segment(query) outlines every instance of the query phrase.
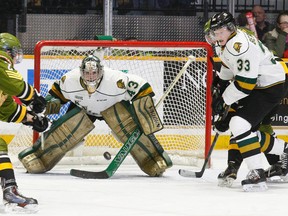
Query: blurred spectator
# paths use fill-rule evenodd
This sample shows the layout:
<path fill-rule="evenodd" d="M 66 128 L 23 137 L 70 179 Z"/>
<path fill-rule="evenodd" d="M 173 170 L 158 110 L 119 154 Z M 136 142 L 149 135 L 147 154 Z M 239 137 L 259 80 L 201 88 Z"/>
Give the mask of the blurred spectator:
<path fill-rule="evenodd" d="M 248 23 L 246 17 L 246 12 L 244 12 L 246 11 L 242 12 L 238 15 L 236 19 L 236 23 L 239 27 L 248 28 Z"/>
<path fill-rule="evenodd" d="M 288 58 L 288 11 L 282 11 L 277 17 L 277 24 L 275 28 L 264 35 L 263 40 L 264 43 L 276 56 L 281 57 Z"/>
<path fill-rule="evenodd" d="M 125 13 L 128 15 L 164 15 L 164 12 L 161 10 L 164 9 L 160 6 L 159 1 L 159 0 L 130 0 L 132 4 L 129 5 L 130 10 Z M 171 0 L 160 0 L 166 6 L 169 6 L 169 1 Z M 118 15 L 120 11 L 119 11 L 121 8 L 118 2 L 119 7 L 118 8 Z M 126 0 L 117 0 L 120 1 L 128 1 Z"/>
<path fill-rule="evenodd" d="M 118 14 L 120 15 L 124 15 L 131 11 L 131 8 L 132 10 L 134 6 L 135 8 L 135 4 L 133 0 L 116 0 L 115 3 L 116 5 L 115 6 L 118 10 Z M 139 2 L 139 1 L 140 0 L 136 1 Z"/>
<path fill-rule="evenodd" d="M 273 30 L 276 27 L 272 24 L 271 24 L 267 21 L 266 20 L 266 14 L 263 8 L 259 5 L 255 5 L 252 10 L 253 13 L 257 23 L 256 27 L 258 38 L 259 39 L 262 41 L 263 37 L 264 34 L 269 31 Z"/>
<path fill-rule="evenodd" d="M 253 20 L 253 26 L 249 25 L 247 17 L 247 13 L 250 13 L 251 15 L 253 14 L 249 11 L 244 11 L 242 12 L 237 16 L 236 21 L 237 26 L 241 27 L 239 28 L 246 30 L 244 31 L 248 31 L 252 34 L 254 34 L 258 38 L 257 33 L 255 28 L 257 24 L 254 16 L 253 18 L 252 16 Z"/>

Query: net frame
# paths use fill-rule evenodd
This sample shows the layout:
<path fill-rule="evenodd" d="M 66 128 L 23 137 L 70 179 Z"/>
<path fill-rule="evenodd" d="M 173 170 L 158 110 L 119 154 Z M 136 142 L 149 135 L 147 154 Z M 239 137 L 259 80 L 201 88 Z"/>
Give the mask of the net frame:
<path fill-rule="evenodd" d="M 39 41 L 36 45 L 34 51 L 34 87 L 40 92 L 40 82 L 41 60 L 41 51 L 44 47 L 48 46 L 77 47 L 106 47 L 104 48 L 114 47 L 118 48 L 125 47 L 130 47 L 134 49 L 138 47 L 142 49 L 154 47 L 159 48 L 172 48 L 182 49 L 189 48 L 200 48 L 206 50 L 207 56 L 201 58 L 197 57 L 197 61 L 206 61 L 207 65 L 207 73 L 206 80 L 207 84 L 206 88 L 206 112 L 205 139 L 205 143 L 204 156 L 206 157 L 210 147 L 211 141 L 211 128 L 212 122 L 211 113 L 212 113 L 210 105 L 211 103 L 211 89 L 213 70 L 213 66 L 211 60 L 213 56 L 213 51 L 211 47 L 208 43 L 204 42 L 177 42 L 171 41 L 167 42 L 143 41 L 84 41 L 50 40 L 48 41 Z M 39 134 L 34 131 L 33 136 L 33 143 L 36 141 L 39 136 Z M 183 60 L 188 61 L 184 57 Z"/>

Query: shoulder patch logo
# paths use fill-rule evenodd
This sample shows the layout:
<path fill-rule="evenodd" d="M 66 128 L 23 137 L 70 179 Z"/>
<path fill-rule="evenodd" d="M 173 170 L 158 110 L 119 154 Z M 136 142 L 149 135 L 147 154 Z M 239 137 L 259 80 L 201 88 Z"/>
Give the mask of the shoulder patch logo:
<path fill-rule="evenodd" d="M 64 76 L 61 78 L 61 82 L 64 83 L 66 79 L 66 76 Z"/>
<path fill-rule="evenodd" d="M 235 42 L 233 46 L 233 48 L 234 48 L 236 52 L 240 53 L 240 50 L 242 46 L 242 43 L 238 42 Z"/>
<path fill-rule="evenodd" d="M 121 79 L 117 81 L 117 87 L 121 89 L 125 89 L 125 85 L 122 79 Z"/>

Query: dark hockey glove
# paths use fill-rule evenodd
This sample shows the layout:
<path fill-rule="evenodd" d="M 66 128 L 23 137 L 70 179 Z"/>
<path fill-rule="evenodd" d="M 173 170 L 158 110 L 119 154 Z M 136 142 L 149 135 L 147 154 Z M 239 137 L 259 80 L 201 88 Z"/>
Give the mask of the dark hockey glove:
<path fill-rule="evenodd" d="M 46 101 L 44 97 L 40 95 L 36 89 L 35 89 L 33 97 L 31 103 L 30 102 L 29 106 L 33 112 L 37 113 L 41 113 L 45 110 L 47 102 Z"/>
<path fill-rule="evenodd" d="M 227 106 L 224 101 L 222 97 L 223 96 L 219 96 L 217 97 L 213 97 L 212 100 L 212 109 L 213 115 L 223 115 L 225 110 Z"/>
<path fill-rule="evenodd" d="M 49 126 L 49 120 L 44 116 L 38 117 L 40 116 L 38 116 L 34 113 L 29 111 L 30 112 L 27 112 L 33 116 L 33 120 L 32 122 L 28 122 L 26 119 L 26 117 L 22 122 L 23 124 L 28 126 L 32 126 L 32 129 L 38 132 L 42 132 L 46 130 Z"/>
<path fill-rule="evenodd" d="M 220 134 L 226 132 L 229 128 L 229 123 L 235 112 L 228 112 L 227 116 L 223 119 L 221 117 L 221 120 L 215 122 L 214 125 L 213 130 L 218 133 Z"/>
<path fill-rule="evenodd" d="M 230 81 L 228 80 L 223 80 L 219 78 L 220 77 L 216 75 L 214 79 L 213 78 L 212 87 L 213 92 L 215 89 L 219 90 L 219 94 L 221 94 L 222 95 L 225 90 L 230 83 Z"/>

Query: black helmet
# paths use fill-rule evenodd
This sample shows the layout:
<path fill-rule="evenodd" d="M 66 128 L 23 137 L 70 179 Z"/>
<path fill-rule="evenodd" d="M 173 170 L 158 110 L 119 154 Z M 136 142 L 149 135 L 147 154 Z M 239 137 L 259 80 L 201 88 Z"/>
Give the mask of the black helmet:
<path fill-rule="evenodd" d="M 0 36 L 0 50 L 2 50 L 8 53 L 16 63 L 20 63 L 21 62 L 23 57 L 23 53 L 20 42 L 15 36 L 9 33 L 1 33 Z"/>
<path fill-rule="evenodd" d="M 211 30 L 215 30 L 224 26 L 226 26 L 230 29 L 228 30 L 234 30 L 235 28 L 235 21 L 232 14 L 228 12 L 222 12 L 213 15 L 210 20 L 210 28 Z"/>

